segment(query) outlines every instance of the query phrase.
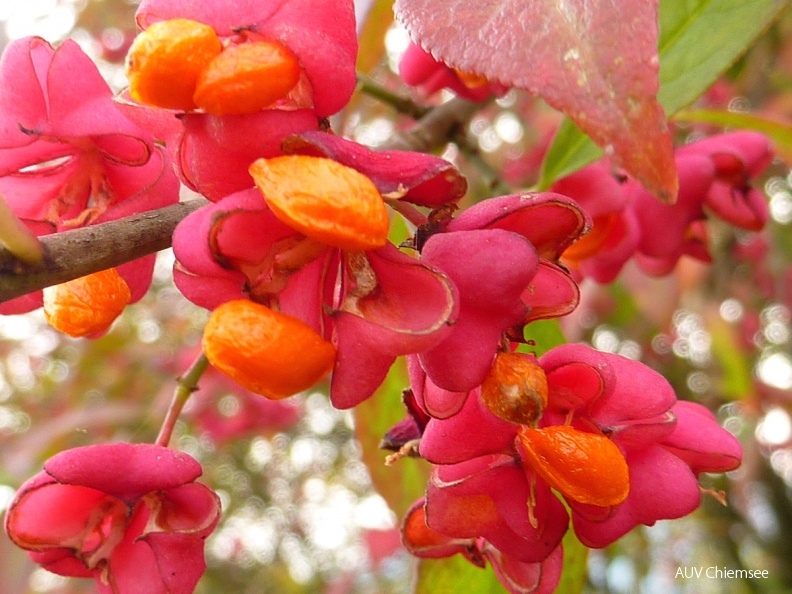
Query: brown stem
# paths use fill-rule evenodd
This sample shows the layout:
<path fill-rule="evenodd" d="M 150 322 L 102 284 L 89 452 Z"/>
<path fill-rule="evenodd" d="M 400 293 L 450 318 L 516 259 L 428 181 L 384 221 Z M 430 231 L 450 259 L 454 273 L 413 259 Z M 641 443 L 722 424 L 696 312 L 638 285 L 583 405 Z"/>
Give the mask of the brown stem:
<path fill-rule="evenodd" d="M 410 116 L 415 119 L 421 119 L 431 108 L 419 105 L 409 98 L 397 94 L 390 91 L 363 73 L 357 73 L 358 89 L 362 92 L 392 107 L 399 112 Z"/>
<path fill-rule="evenodd" d="M 478 111 L 482 108 L 482 104 L 468 101 L 460 98 L 454 98 L 432 109 L 411 130 L 395 135 L 383 148 L 390 150 L 408 150 L 426 153 L 444 145 L 452 137 L 459 127 L 463 125 Z"/>
<path fill-rule="evenodd" d="M 49 286 L 61 283 L 124 263 L 164 249 L 171 245 L 173 230 L 187 214 L 210 202 L 201 198 L 134 215 L 117 220 L 41 237 L 44 255 L 41 264 L 27 264 L 22 262 L 6 249 L 0 248 L 0 303 Z"/>

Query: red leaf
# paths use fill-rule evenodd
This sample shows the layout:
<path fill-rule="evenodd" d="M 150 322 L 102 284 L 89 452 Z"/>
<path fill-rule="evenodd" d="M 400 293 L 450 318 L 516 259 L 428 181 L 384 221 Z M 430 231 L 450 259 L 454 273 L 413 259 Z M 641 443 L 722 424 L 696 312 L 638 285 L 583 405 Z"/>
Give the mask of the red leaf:
<path fill-rule="evenodd" d="M 415 40 L 438 59 L 455 68 L 538 94 L 548 103 L 566 114 L 620 166 L 637 178 L 654 195 L 667 202 L 675 200 L 678 186 L 671 138 L 663 111 L 656 99 L 659 84 L 657 0 L 396 0 L 395 12 Z"/>

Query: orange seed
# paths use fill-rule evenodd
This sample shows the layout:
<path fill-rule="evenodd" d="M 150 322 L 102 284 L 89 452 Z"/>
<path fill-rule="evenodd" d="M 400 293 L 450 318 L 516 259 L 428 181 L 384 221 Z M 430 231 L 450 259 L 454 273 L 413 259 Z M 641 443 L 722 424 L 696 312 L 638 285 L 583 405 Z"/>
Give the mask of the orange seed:
<path fill-rule="evenodd" d="M 629 469 L 622 453 L 612 441 L 603 435 L 581 431 L 569 426 L 551 426 L 541 429 L 522 427 L 517 435 L 522 445 L 523 464 L 532 470 L 552 487 L 571 499 L 581 503 L 605 507 L 618 504 L 625 500 L 629 493 Z"/>
<path fill-rule="evenodd" d="M 199 76 L 209 63 L 222 52 L 222 43 L 212 27 L 189 19 L 173 19 L 154 23 L 136 37 L 127 55 L 126 72 L 130 82 L 130 93 L 133 99 L 142 103 L 164 108 L 182 110 L 192 110 L 196 108 L 193 97 Z"/>
<path fill-rule="evenodd" d="M 205 328 L 202 341 L 203 351 L 213 366 L 247 389 L 271 399 L 282 399 L 309 388 L 331 370 L 335 360 L 335 347 L 298 318 L 272 310 L 265 306 L 245 299 L 223 303 L 213 311 Z"/>
<path fill-rule="evenodd" d="M 114 267 L 60 284 L 48 287 L 43 290 L 43 307 L 46 320 L 56 329 L 72 337 L 81 337 L 106 331 L 131 300 L 131 293 L 127 284 Z"/>
<path fill-rule="evenodd" d="M 386 244 L 389 222 L 386 208 L 380 194 L 369 178 L 355 170 L 330 159 L 300 155 L 290 155 L 254 161 L 249 170 L 257 186 L 271 210 L 282 221 L 294 229 L 326 245 L 350 251 L 364 251 L 380 247 Z"/>
<path fill-rule="evenodd" d="M 245 43 L 227 48 L 214 59 L 203 71 L 198 80 L 194 96 L 195 104 L 208 113 L 216 115 L 248 114 L 264 109 L 285 96 L 298 83 L 302 69 L 296 57 L 281 43 L 274 41 L 257 41 Z"/>
<path fill-rule="evenodd" d="M 548 395 L 548 387 L 546 375 L 540 366 L 524 356 L 516 353 L 499 352 L 481 388 L 481 397 L 483 402 L 492 413 L 508 421 L 524 425 L 534 425 L 547 405 Z"/>

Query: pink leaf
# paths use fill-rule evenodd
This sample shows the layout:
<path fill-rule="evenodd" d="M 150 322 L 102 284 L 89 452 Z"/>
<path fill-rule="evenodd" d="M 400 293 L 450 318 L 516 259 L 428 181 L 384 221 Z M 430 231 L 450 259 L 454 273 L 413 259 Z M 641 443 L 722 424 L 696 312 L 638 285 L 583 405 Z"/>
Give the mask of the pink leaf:
<path fill-rule="evenodd" d="M 565 0 L 533 0 L 522 2 L 511 0 L 397 0 L 394 11 L 417 43 L 449 66 L 537 94 L 554 107 L 564 112 L 609 155 L 656 196 L 667 202 L 674 201 L 678 189 L 671 138 L 662 109 L 655 98 L 659 87 L 657 1 L 611 0 L 572 2 Z"/>

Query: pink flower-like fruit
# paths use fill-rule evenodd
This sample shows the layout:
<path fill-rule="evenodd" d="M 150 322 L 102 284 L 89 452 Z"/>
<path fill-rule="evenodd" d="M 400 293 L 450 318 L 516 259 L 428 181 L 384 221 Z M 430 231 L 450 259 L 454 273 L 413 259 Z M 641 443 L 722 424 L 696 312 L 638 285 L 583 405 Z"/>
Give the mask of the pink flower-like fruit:
<path fill-rule="evenodd" d="M 100 594 L 191 594 L 205 569 L 204 542 L 219 521 L 220 501 L 216 494 L 203 484 L 194 482 L 202 472 L 199 463 L 186 454 L 151 444 L 114 443 L 75 448 L 60 453 L 46 461 L 43 470 L 20 487 L 6 514 L 5 529 L 12 541 L 45 569 L 61 576 L 94 578 Z"/>

